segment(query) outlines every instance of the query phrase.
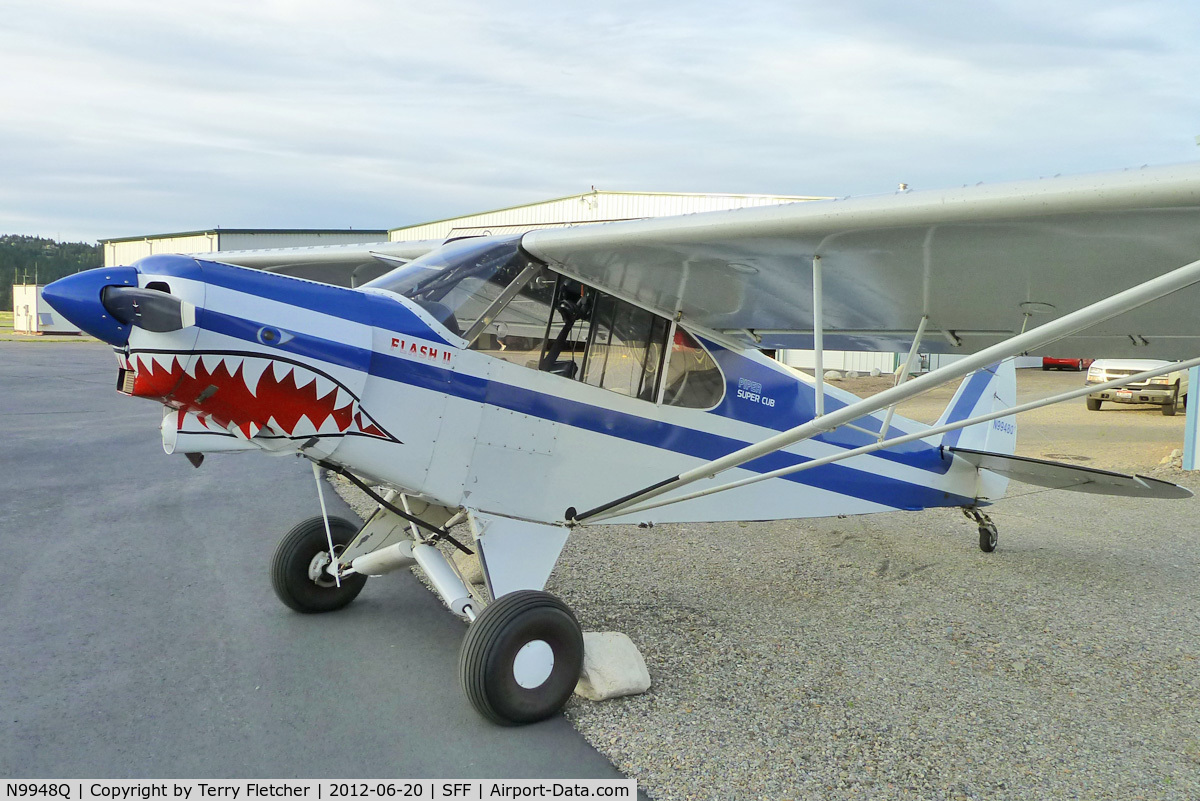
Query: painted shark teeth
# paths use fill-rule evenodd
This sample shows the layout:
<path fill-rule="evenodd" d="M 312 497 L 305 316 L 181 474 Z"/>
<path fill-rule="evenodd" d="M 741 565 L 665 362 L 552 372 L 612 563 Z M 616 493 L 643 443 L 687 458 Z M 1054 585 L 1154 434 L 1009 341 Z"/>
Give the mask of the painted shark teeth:
<path fill-rule="evenodd" d="M 302 414 L 298 419 L 291 433 L 293 437 L 301 437 L 312 436 L 318 433 L 316 427 L 307 415 Z"/>
<path fill-rule="evenodd" d="M 256 391 L 261 377 L 271 363 L 263 359 L 247 358 L 242 362 L 242 378 L 247 388 L 251 395 L 257 395 Z"/>
<path fill-rule="evenodd" d="M 244 357 L 235 355 L 227 355 L 222 357 L 222 361 L 230 375 L 235 374 L 239 366 L 243 365 L 244 362 L 247 361 Z"/>
<path fill-rule="evenodd" d="M 317 379 L 316 374 L 306 370 L 298 369 L 293 371 L 295 384 L 298 390 L 306 387 Z"/>
<path fill-rule="evenodd" d="M 355 396 L 334 378 L 328 377 L 307 366 L 264 356 L 221 353 L 180 354 L 143 352 L 130 355 L 130 363 L 144 379 L 142 395 L 168 400 L 194 415 L 194 425 L 211 430 L 226 430 L 243 441 L 260 435 L 301 440 L 315 435 L 334 436 L 350 432 L 389 438 L 360 408 Z"/>
<path fill-rule="evenodd" d="M 219 355 L 205 353 L 200 355 L 200 361 L 203 368 L 210 376 L 216 373 L 219 369 L 223 358 Z"/>
<path fill-rule="evenodd" d="M 175 366 L 176 360 L 175 355 L 170 353 L 152 353 L 151 358 L 154 366 L 154 370 L 162 369 L 167 372 L 171 372 Z"/>
<path fill-rule="evenodd" d="M 315 376 L 316 386 L 316 398 L 323 399 L 331 392 L 337 389 L 337 385 L 332 381 L 321 376 Z"/>

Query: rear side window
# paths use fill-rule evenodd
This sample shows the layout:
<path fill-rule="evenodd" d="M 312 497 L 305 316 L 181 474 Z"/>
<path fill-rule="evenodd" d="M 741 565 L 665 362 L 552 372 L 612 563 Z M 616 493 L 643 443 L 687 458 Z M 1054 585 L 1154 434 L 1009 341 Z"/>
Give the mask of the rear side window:
<path fill-rule="evenodd" d="M 720 401 L 724 393 L 724 379 L 716 363 L 698 341 L 682 328 L 676 328 L 666 367 L 665 388 L 662 401 L 665 405 L 692 408 L 710 408 Z"/>

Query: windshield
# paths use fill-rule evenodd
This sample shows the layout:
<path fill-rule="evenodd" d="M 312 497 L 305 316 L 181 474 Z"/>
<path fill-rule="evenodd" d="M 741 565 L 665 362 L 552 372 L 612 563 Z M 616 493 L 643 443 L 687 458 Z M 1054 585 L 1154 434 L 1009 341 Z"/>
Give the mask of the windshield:
<path fill-rule="evenodd" d="M 531 261 L 519 248 L 520 235 L 503 238 L 472 238 L 454 241 L 364 285 L 395 292 L 417 303 L 457 336 L 468 330 L 501 293 Z"/>

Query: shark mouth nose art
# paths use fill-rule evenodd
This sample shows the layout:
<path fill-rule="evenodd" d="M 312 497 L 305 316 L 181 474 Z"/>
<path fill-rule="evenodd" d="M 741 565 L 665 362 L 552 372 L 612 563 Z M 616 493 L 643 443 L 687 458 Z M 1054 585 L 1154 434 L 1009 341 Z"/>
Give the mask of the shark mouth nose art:
<path fill-rule="evenodd" d="M 202 426 L 226 430 L 247 439 L 260 435 L 293 438 L 357 435 L 399 442 L 362 409 L 358 397 L 340 382 L 299 362 L 240 353 L 217 352 L 200 354 L 147 351 L 137 351 L 122 360 L 118 388 L 127 394 L 154 399 L 176 409 L 193 413 Z"/>

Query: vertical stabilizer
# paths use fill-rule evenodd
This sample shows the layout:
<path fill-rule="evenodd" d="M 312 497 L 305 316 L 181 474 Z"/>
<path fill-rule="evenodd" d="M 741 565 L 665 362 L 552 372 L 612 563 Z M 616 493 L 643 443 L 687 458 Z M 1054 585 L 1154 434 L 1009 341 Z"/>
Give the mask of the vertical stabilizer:
<path fill-rule="evenodd" d="M 1016 381 L 1013 360 L 1009 359 L 981 369 L 965 378 L 936 425 L 955 422 L 996 411 L 1013 407 L 1016 402 Z M 1008 416 L 945 433 L 940 444 L 1009 455 L 1015 453 L 1017 428 L 1015 416 Z"/>

